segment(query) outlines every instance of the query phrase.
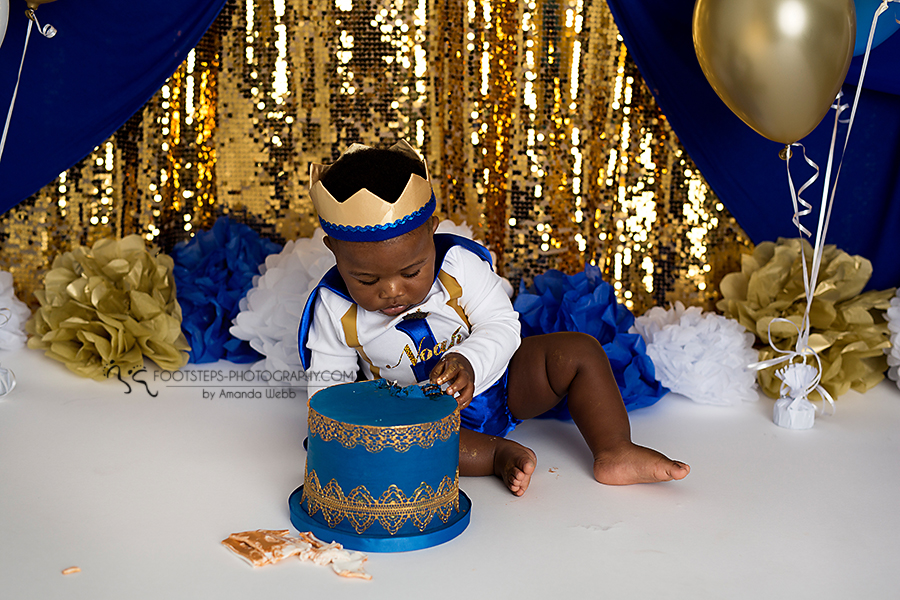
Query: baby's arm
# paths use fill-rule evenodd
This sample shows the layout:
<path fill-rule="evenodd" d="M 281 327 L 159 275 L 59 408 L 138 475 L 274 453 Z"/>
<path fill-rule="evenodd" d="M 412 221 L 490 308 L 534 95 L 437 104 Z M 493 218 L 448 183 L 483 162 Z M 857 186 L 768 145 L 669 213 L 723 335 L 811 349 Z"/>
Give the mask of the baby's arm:
<path fill-rule="evenodd" d="M 467 405 L 473 395 L 481 393 L 502 376 L 520 343 L 520 327 L 518 316 L 503 288 L 501 278 L 493 272 L 489 264 L 462 248 L 451 250 L 445 262 L 448 273 L 456 279 L 462 288 L 459 304 L 465 313 L 471 326 L 470 335 L 459 344 L 450 349 L 432 371 L 431 378 L 437 383 L 451 382 L 451 390 L 460 392 L 459 400 L 462 406 Z"/>
<path fill-rule="evenodd" d="M 332 307 L 326 296 L 330 292 L 323 290 L 318 296 L 309 336 L 308 346 L 311 352 L 311 363 L 306 371 L 308 398 L 320 390 L 336 384 L 354 381 L 358 370 L 358 359 L 356 351 L 347 345 L 336 313 L 340 311 L 340 306 Z"/>

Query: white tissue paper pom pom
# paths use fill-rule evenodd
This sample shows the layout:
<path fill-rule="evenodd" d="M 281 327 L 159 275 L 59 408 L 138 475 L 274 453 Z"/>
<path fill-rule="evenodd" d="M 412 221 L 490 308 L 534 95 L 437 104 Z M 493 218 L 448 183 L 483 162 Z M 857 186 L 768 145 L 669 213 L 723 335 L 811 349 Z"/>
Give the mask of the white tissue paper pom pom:
<path fill-rule="evenodd" d="M 452 220 L 444 220 L 439 223 L 437 230 L 437 233 L 448 233 L 453 234 L 470 239 L 474 239 L 474 233 L 471 227 L 466 223 L 459 225 L 455 224 Z"/>
<path fill-rule="evenodd" d="M 755 337 L 736 321 L 714 313 L 703 313 L 699 307 L 686 308 L 678 301 L 674 307 L 667 310 L 660 307 L 654 307 L 636 319 L 630 331 L 641 335 L 646 343 L 648 355 L 655 366 L 657 379 L 666 387 L 699 403 L 729 406 L 758 399 L 755 373 L 745 368 L 758 360 L 758 352 L 752 348 Z"/>
<path fill-rule="evenodd" d="M 325 234 L 321 228 L 317 228 L 312 237 L 289 241 L 280 253 L 269 255 L 260 267 L 261 276 L 254 277 L 253 286 L 239 303 L 240 311 L 233 321 L 230 333 L 237 338 L 249 341 L 250 346 L 266 357 L 255 365 L 255 369 L 270 371 L 291 371 L 302 370 L 297 341 L 298 327 L 307 298 L 322 277 L 335 263 L 333 254 L 328 250 L 323 241 Z M 297 381 L 298 387 L 306 387 L 302 381 Z"/>
<path fill-rule="evenodd" d="M 895 296 L 891 300 L 891 304 L 885 315 L 890 333 L 890 339 L 891 347 L 885 350 L 887 355 L 888 373 L 889 378 L 897 382 L 898 388 L 900 388 L 900 290 L 899 288 Z"/>
<path fill-rule="evenodd" d="M 452 220 L 445 220 L 440 222 L 436 231 L 438 233 L 448 233 L 458 235 L 475 241 L 479 244 L 486 247 L 484 243 L 480 240 L 475 240 L 473 231 L 469 225 L 465 223 L 457 226 Z M 505 278 L 501 277 L 503 288 L 508 297 L 512 298 L 514 291 L 511 283 Z M 489 250 L 495 272 L 497 267 L 497 257 L 494 251 Z"/>
<path fill-rule="evenodd" d="M 25 324 L 31 315 L 31 311 L 26 304 L 18 299 L 15 294 L 12 275 L 6 271 L 0 271 L 0 350 L 17 350 L 23 348 L 28 340 L 25 331 Z"/>

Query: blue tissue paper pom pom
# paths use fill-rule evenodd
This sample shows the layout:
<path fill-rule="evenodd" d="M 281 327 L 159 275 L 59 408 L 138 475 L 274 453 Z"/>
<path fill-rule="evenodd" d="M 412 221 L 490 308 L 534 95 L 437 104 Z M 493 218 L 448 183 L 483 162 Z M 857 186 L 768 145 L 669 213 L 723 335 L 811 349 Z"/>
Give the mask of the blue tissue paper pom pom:
<path fill-rule="evenodd" d="M 522 285 L 513 306 L 519 312 L 523 337 L 562 331 L 581 332 L 595 337 L 601 344 L 607 355 L 626 408 L 630 411 L 653 404 L 669 391 L 656 380 L 654 366 L 646 352 L 645 343 L 639 334 L 627 332 L 634 323 L 634 315 L 616 300 L 613 286 L 603 280 L 598 266 L 586 265 L 584 272 L 569 276 L 557 270 L 550 270 L 534 278 L 533 284 L 529 289 Z M 571 419 L 565 399 L 542 416 L 563 419 Z"/>
<path fill-rule="evenodd" d="M 239 302 L 252 286 L 253 277 L 259 274 L 259 267 L 268 255 L 282 251 L 282 246 L 260 236 L 249 227 L 223 216 L 218 219 L 211 230 L 198 232 L 192 239 L 178 244 L 170 254 L 174 261 L 174 274 L 177 298 L 182 310 L 182 329 L 191 346 L 189 363 L 208 363 L 223 359 L 237 363 L 249 363 L 263 358 L 246 341 L 234 338 L 228 330 L 240 309 Z"/>

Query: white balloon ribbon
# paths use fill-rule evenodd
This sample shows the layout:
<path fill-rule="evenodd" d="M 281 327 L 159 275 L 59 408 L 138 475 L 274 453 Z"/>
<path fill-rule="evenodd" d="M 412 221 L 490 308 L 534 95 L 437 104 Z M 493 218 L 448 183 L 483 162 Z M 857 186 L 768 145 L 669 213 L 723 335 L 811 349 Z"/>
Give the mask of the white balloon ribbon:
<path fill-rule="evenodd" d="M 16 82 L 2 134 L 0 137 L 0 159 L 1 161 L 5 145 L 9 126 L 11 121 L 24 63 L 33 24 L 36 24 L 40 33 L 49 39 L 55 36 L 57 31 L 53 26 L 48 24 L 42 27 L 38 21 L 34 11 L 29 9 L 25 12 L 29 19 L 26 33 L 25 42 L 19 68 Z"/>
<path fill-rule="evenodd" d="M 832 415 L 835 410 L 834 400 L 821 384 L 822 364 L 817 352 L 809 346 L 810 324 L 809 316 L 822 259 L 825 239 L 829 223 L 839 176 L 846 151 L 862 88 L 878 18 L 887 10 L 889 2 L 900 2 L 900 0 L 883 0 L 874 15 L 856 91 L 848 121 L 841 121 L 840 116 L 849 106 L 841 103 L 842 92 L 838 93 L 834 103 L 835 117 L 828 159 L 825 172 L 822 197 L 811 265 L 808 269 L 804 248 L 801 243 L 801 260 L 806 303 L 804 314 L 800 325 L 784 318 L 773 319 L 768 326 L 768 343 L 780 356 L 748 365 L 750 369 L 759 370 L 786 364 L 775 373 L 782 381 L 780 391 L 782 398 L 793 399 L 792 405 L 808 401 L 807 396 L 815 390 L 821 395 L 823 402 L 820 413 L 824 413 L 825 402 L 830 405 Z M 819 167 L 806 154 L 804 146 L 798 142 L 786 147 L 783 155 L 787 168 L 788 180 L 794 211 L 792 220 L 802 238 L 811 236 L 811 232 L 801 222 L 801 218 L 812 213 L 812 205 L 802 198 L 802 194 L 819 176 Z M 801 149 L 804 160 L 816 171 L 796 192 L 790 169 L 791 146 L 797 146 Z M 793 350 L 783 350 L 777 347 L 772 338 L 772 324 L 779 322 L 789 323 L 797 329 L 797 341 Z M 840 160 L 836 168 L 833 185 L 829 188 L 839 123 L 847 122 L 847 129 Z M 807 364 L 808 356 L 815 360 L 815 366 Z"/>
<path fill-rule="evenodd" d="M 789 162 L 792 155 L 790 146 L 786 147 L 783 155 L 785 160 L 788 165 L 788 180 L 794 211 L 792 221 L 802 235 L 809 237 L 812 233 L 802 225 L 800 218 L 812 213 L 812 205 L 802 198 L 801 194 L 811 185 L 817 180 L 819 173 L 819 166 L 806 155 L 805 148 L 802 144 L 795 143 L 801 150 L 805 161 L 816 171 L 796 192 L 790 172 Z"/>
<path fill-rule="evenodd" d="M 31 9 L 26 11 L 26 16 L 37 26 L 40 33 L 45 37 L 49 39 L 54 37 L 57 33 L 57 31 L 52 25 L 48 24 L 42 27 L 39 22 L 36 15 L 35 11 Z"/>

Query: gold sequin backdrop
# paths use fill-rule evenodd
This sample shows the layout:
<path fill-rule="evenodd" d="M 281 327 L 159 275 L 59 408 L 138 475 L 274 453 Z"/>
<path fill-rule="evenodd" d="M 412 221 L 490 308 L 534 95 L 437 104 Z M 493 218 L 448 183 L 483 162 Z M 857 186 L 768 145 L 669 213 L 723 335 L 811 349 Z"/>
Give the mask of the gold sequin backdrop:
<path fill-rule="evenodd" d="M 1 266 L 13 272 L 20 297 L 31 303 L 44 271 L 60 251 L 104 237 L 139 233 L 164 252 L 227 213 L 277 241 L 310 235 L 317 224 L 306 192 L 308 163 L 332 161 L 349 143 L 386 144 L 404 136 L 428 158 L 443 216 L 471 225 L 498 255 L 499 270 L 516 284 L 553 267 L 574 274 L 588 262 L 599 265 L 623 302 L 636 313 L 677 300 L 712 309 L 721 276 L 739 268 L 739 255 L 751 244 L 709 188 L 677 140 L 633 64 L 603 0 L 347 0 L 230 0 L 210 31 L 155 96 L 114 135 L 94 152 L 0 220 Z"/>

